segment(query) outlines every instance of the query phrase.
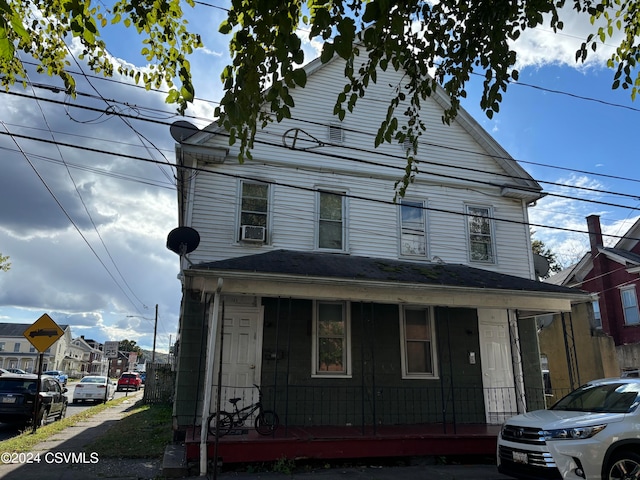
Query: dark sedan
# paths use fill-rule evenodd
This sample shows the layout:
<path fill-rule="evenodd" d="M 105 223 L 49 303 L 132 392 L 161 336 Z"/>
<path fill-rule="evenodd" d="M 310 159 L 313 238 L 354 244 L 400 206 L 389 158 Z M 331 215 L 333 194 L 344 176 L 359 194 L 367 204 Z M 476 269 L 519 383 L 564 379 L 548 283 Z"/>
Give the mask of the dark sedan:
<path fill-rule="evenodd" d="M 37 387 L 37 375 L 30 374 L 22 375 L 5 374 L 0 377 L 0 422 L 16 424 L 25 426 L 33 421 Z M 58 420 L 65 417 L 68 401 L 64 394 L 67 390 L 54 377 L 42 376 L 40 388 L 38 414 L 36 418 L 36 424 L 41 425 L 50 419 Z"/>

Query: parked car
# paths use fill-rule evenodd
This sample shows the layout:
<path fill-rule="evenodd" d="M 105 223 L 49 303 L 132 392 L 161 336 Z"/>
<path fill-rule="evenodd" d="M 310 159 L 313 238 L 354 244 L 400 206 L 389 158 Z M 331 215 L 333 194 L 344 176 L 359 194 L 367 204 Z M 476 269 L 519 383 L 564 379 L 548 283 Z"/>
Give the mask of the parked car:
<path fill-rule="evenodd" d="M 51 370 L 43 372 L 44 375 L 48 375 L 53 377 L 57 379 L 62 385 L 66 386 L 68 381 L 68 375 L 66 375 L 63 371 L 59 370 Z"/>
<path fill-rule="evenodd" d="M 133 390 L 137 391 L 141 388 L 142 382 L 139 374 L 135 372 L 124 372 L 118 380 L 117 391 L 129 390 Z"/>
<path fill-rule="evenodd" d="M 85 401 L 104 402 L 114 398 L 116 387 L 115 382 L 105 376 L 85 376 L 75 386 L 72 400 L 74 404 Z"/>
<path fill-rule="evenodd" d="M 640 466 L 640 378 L 614 378 L 592 381 L 573 391 L 547 410 L 538 410 L 515 416 L 506 421 L 499 435 L 497 451 L 498 470 L 502 473 L 518 479 L 546 478 L 596 480 L 608 480 L 637 478 Z"/>
<path fill-rule="evenodd" d="M 21 369 L 17 368 L 8 368 L 7 371 L 14 374 L 27 374 L 27 372 Z"/>
<path fill-rule="evenodd" d="M 0 422 L 17 424 L 24 426 L 32 422 L 34 411 L 37 387 L 37 375 L 31 374 L 5 374 L 0 377 Z M 65 395 L 67 388 L 63 387 L 55 378 L 47 376 L 41 376 L 39 408 L 35 423 L 39 426 L 50 419 L 60 420 L 65 417 L 68 401 Z"/>

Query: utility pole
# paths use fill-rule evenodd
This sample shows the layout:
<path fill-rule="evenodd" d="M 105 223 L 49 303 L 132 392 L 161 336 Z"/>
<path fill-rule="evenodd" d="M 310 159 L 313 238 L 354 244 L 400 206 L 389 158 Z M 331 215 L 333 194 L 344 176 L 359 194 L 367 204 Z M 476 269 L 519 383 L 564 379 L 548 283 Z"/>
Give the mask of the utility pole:
<path fill-rule="evenodd" d="M 154 364 L 155 362 L 156 341 L 157 332 L 158 314 L 158 304 L 156 304 L 155 307 L 155 323 L 154 327 L 153 346 L 151 363 Z"/>

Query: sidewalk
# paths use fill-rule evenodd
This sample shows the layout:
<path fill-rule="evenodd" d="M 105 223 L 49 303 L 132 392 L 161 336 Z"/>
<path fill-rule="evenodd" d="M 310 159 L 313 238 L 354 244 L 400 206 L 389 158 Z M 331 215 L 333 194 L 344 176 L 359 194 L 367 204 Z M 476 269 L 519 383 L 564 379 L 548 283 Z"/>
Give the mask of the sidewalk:
<path fill-rule="evenodd" d="M 144 459 L 102 459 L 85 451 L 85 447 L 91 443 L 113 424 L 121 419 L 134 404 L 142 398 L 143 391 L 128 394 L 129 399 L 121 404 L 109 408 L 87 420 L 78 423 L 53 436 L 49 439 L 36 445 L 29 453 L 35 455 L 40 453 L 40 462 L 24 464 L 0 464 L 0 478 L 11 480 L 50 480 L 119 479 L 149 479 L 160 478 L 162 467 L 161 460 L 148 461 Z"/>
<path fill-rule="evenodd" d="M 90 444 L 112 425 L 124 417 L 127 412 L 142 396 L 142 392 L 136 392 L 129 395 L 129 401 L 109 408 L 87 420 L 70 427 L 47 440 L 36 445 L 29 453 L 35 455 L 40 453 L 40 462 L 25 464 L 0 464 L 0 479 L 17 480 L 158 480 L 163 478 L 162 459 L 124 459 L 98 458 L 95 453 L 85 451 L 86 446 Z M 309 479 L 332 480 L 395 480 L 401 478 L 405 480 L 506 480 L 510 478 L 498 473 L 494 465 L 420 465 L 397 467 L 378 465 L 370 462 L 368 465 L 348 468 L 319 468 L 299 473 L 288 474 L 268 472 L 260 473 L 221 472 L 216 477 L 221 480 L 305 480 Z M 188 480 L 212 478 L 212 473 L 208 477 L 192 476 Z"/>

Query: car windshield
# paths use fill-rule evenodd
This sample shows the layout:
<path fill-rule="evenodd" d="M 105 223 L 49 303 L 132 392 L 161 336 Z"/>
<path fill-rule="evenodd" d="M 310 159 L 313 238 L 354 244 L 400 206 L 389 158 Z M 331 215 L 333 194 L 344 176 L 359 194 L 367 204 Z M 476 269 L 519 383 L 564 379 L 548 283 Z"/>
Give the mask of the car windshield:
<path fill-rule="evenodd" d="M 640 392 L 640 384 L 622 383 L 608 383 L 599 385 L 587 384 L 577 389 L 559 401 L 551 407 L 551 410 L 564 410 L 590 412 L 619 413 L 628 413 L 637 407 L 638 403 L 638 395 Z"/>
<path fill-rule="evenodd" d="M 81 381 L 81 383 L 105 383 L 105 377 L 84 377 Z"/>
<path fill-rule="evenodd" d="M 48 371 L 43 373 L 46 375 L 57 376 L 59 372 L 55 371 Z"/>
<path fill-rule="evenodd" d="M 35 393 L 36 389 L 36 381 L 34 380 L 12 379 L 0 378 L 0 393 Z"/>

